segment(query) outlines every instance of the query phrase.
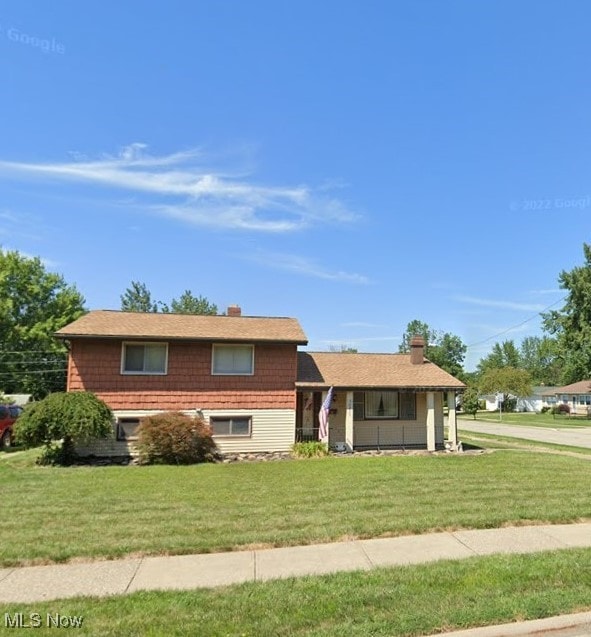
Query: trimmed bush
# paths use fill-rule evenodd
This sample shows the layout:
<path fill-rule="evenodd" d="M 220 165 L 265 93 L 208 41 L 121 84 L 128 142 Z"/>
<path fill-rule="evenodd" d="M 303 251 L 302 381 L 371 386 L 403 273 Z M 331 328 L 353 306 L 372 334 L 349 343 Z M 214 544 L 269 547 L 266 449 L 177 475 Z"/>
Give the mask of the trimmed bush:
<path fill-rule="evenodd" d="M 203 418 L 194 418 L 180 412 L 165 412 L 142 419 L 137 430 L 138 440 L 136 445 L 142 464 L 174 464 L 183 465 L 207 462 L 215 462 L 221 458 L 213 439 L 211 429 Z"/>
<path fill-rule="evenodd" d="M 291 455 L 297 458 L 302 458 L 323 457 L 329 455 L 329 451 L 326 444 L 316 441 L 311 441 L 307 442 L 301 442 L 293 444 L 291 448 Z"/>
<path fill-rule="evenodd" d="M 552 413 L 553 415 L 562 414 L 570 414 L 570 408 L 569 404 L 561 403 L 552 408 Z"/>
<path fill-rule="evenodd" d="M 44 445 L 44 451 L 37 461 L 40 464 L 65 465 L 71 464 L 75 458 L 74 442 L 85 442 L 92 439 L 109 437 L 113 435 L 113 414 L 105 403 L 90 392 L 56 392 L 37 402 L 27 405 L 15 423 L 14 430 L 16 443 L 29 447 Z"/>
<path fill-rule="evenodd" d="M 549 406 L 543 406 L 541 409 L 541 413 L 544 414 L 551 410 L 551 407 Z"/>

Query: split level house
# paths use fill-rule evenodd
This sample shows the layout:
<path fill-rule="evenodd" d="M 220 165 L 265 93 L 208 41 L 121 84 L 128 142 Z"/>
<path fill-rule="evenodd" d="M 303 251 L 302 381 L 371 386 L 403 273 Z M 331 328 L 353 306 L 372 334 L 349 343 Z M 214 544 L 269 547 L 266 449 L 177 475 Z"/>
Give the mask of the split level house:
<path fill-rule="evenodd" d="M 67 391 L 92 391 L 111 408 L 115 416 L 113 439 L 95 441 L 77 450 L 83 455 L 126 455 L 132 453 L 140 418 L 170 409 L 204 417 L 210 425 L 221 453 L 288 451 L 295 441 L 318 439 L 318 413 L 329 388 L 333 387 L 328 443 L 336 449 L 421 448 L 432 450 L 444 447 L 444 404 L 449 408 L 449 440 L 453 448 L 457 441 L 455 396 L 465 385 L 423 357 L 424 341 L 414 337 L 410 354 L 371 354 L 298 351 L 308 340 L 296 318 L 243 316 L 238 306 L 229 306 L 227 315 L 211 316 L 110 311 L 92 311 L 58 331 L 56 336 L 66 342 L 69 350 Z"/>

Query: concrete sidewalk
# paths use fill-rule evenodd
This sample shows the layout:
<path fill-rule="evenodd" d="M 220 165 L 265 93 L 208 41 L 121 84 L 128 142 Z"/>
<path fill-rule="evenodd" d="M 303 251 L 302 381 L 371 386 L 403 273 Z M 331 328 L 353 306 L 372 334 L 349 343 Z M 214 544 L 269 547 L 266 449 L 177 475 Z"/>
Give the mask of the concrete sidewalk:
<path fill-rule="evenodd" d="M 368 570 L 375 567 L 408 565 L 447 559 L 459 559 L 497 553 L 526 553 L 577 547 L 591 547 L 591 523 L 569 525 L 544 525 L 450 532 L 261 550 L 211 554 L 140 558 L 69 564 L 0 569 L 0 603 L 26 603 L 68 598 L 78 596 L 105 596 L 129 593 L 141 590 L 181 590 L 220 586 L 249 581 L 263 581 L 294 576 L 317 575 L 341 571 Z"/>

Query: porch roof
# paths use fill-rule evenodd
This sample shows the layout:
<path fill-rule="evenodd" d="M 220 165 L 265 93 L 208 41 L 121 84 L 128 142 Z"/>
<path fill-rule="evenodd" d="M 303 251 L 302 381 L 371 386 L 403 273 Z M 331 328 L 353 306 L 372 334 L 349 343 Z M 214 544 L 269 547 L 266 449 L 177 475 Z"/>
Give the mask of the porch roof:
<path fill-rule="evenodd" d="M 330 352 L 298 352 L 298 376 L 296 384 L 298 388 L 320 389 L 332 386 L 342 388 L 397 388 L 433 390 L 437 389 L 448 390 L 466 388 L 463 383 L 426 359 L 422 364 L 412 364 L 408 354 L 338 353 Z"/>

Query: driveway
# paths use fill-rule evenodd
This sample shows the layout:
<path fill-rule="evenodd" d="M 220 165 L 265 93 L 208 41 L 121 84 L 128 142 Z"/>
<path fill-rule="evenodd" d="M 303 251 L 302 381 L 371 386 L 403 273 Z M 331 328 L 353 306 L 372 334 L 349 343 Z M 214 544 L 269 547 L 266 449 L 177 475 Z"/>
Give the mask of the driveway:
<path fill-rule="evenodd" d="M 506 436 L 565 445 L 591 448 L 591 427 L 581 428 L 567 428 L 555 429 L 539 427 L 512 425 L 501 423 L 484 422 L 476 420 L 464 419 L 458 419 L 458 429 L 472 432 Z"/>

